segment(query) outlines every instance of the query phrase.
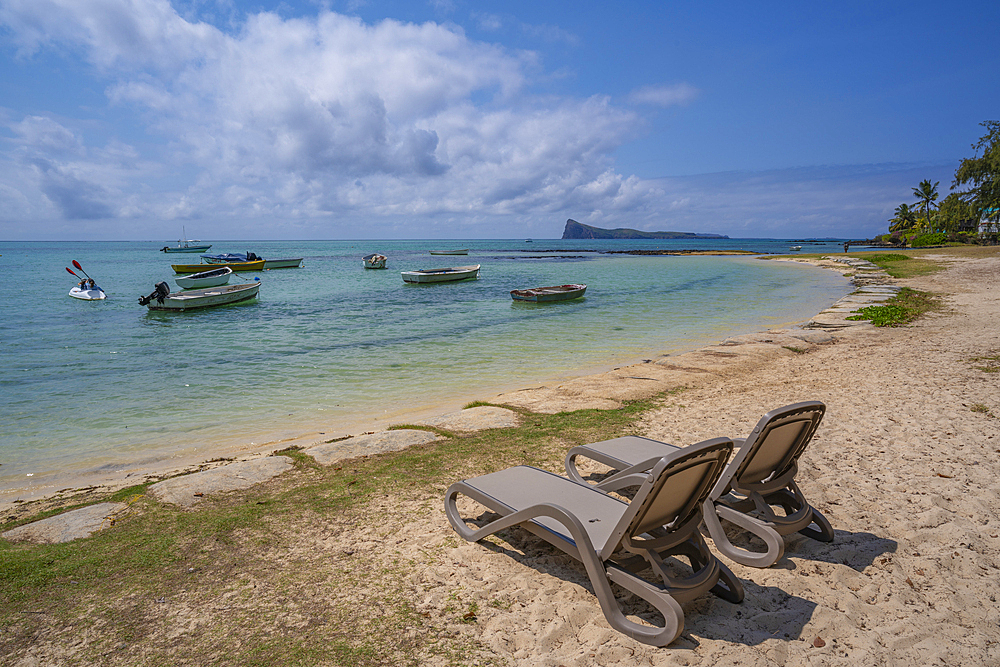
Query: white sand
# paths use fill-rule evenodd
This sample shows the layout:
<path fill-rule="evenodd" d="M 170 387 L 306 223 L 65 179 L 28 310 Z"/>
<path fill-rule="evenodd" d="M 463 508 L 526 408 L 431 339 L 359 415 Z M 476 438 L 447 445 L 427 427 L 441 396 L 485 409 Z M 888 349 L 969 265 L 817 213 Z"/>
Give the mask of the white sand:
<path fill-rule="evenodd" d="M 827 416 L 802 461 L 799 483 L 808 499 L 830 519 L 837 533 L 834 544 L 822 544 L 801 536 L 787 538 L 784 559 L 766 571 L 730 564 L 746 587 L 746 601 L 736 606 L 708 595 L 684 605 L 687 626 L 680 639 L 668 648 L 650 648 L 609 629 L 580 566 L 522 530 L 513 543 L 470 544 L 456 539 L 439 507 L 399 526 L 400 554 L 441 553 L 432 563 L 418 557 L 409 582 L 417 607 L 436 616 L 454 598 L 478 604 L 477 623 L 454 628 L 484 643 L 488 653 L 523 665 L 803 665 L 807 664 L 968 665 L 1000 664 L 1000 480 L 1000 374 L 979 371 L 973 358 L 1000 353 L 1000 259 L 956 260 L 949 270 L 928 278 L 897 282 L 948 294 L 949 312 L 927 316 L 915 326 L 841 333 L 832 344 L 812 346 L 807 353 L 772 354 L 748 361 L 716 364 L 699 385 L 676 396 L 648 417 L 639 434 L 682 445 L 717 436 L 744 437 L 766 410 L 799 400 L 818 399 L 828 404 Z"/>

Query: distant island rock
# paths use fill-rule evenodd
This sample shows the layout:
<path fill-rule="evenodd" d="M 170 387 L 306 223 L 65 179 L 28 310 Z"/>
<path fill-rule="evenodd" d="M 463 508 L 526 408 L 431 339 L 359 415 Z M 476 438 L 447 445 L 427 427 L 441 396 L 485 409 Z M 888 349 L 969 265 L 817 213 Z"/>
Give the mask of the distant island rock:
<path fill-rule="evenodd" d="M 582 224 L 568 218 L 563 234 L 561 239 L 726 239 L 730 237 L 724 235 L 681 232 L 645 232 L 626 228 L 610 229 L 603 229 Z"/>

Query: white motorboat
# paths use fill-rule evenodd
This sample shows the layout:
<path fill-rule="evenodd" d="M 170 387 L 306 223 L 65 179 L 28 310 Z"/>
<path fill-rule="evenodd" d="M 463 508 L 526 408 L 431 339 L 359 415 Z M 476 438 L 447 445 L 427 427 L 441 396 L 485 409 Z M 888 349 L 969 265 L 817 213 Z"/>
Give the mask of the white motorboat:
<path fill-rule="evenodd" d="M 179 239 L 177 247 L 164 246 L 160 251 L 167 253 L 186 253 L 203 252 L 211 248 L 211 244 L 201 244 L 200 240 Z M 185 237 L 187 231 L 182 227 Z"/>
<path fill-rule="evenodd" d="M 98 287 L 92 289 L 83 289 L 78 285 L 70 289 L 69 296 L 82 300 L 101 300 L 106 299 L 106 293 Z"/>
<path fill-rule="evenodd" d="M 364 268 L 369 269 L 385 269 L 386 265 L 387 257 L 377 253 L 373 253 L 362 258 Z"/>
<path fill-rule="evenodd" d="M 163 310 L 182 311 L 231 304 L 252 299 L 258 295 L 260 284 L 259 279 L 249 283 L 183 291 L 170 294 L 168 285 L 164 282 L 158 283 L 153 293 L 147 296 L 139 298 L 139 304 L 147 306 L 151 310 Z"/>
<path fill-rule="evenodd" d="M 475 265 L 434 269 L 426 269 L 400 272 L 405 283 L 430 283 L 449 282 L 473 279 L 477 279 L 481 265 Z"/>
<path fill-rule="evenodd" d="M 231 267 L 226 266 L 176 278 L 175 279 L 176 284 L 186 290 L 221 286 L 222 285 L 227 285 L 233 273 Z"/>

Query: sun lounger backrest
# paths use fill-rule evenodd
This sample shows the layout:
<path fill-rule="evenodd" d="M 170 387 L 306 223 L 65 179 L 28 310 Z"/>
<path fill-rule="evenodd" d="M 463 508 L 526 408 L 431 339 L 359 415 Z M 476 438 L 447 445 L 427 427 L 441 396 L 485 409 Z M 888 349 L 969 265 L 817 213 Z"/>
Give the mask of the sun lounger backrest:
<path fill-rule="evenodd" d="M 741 487 L 781 477 L 791 469 L 817 429 L 825 411 L 825 405 L 818 401 L 808 401 L 779 408 L 764 415 L 737 453 L 729 468 L 734 472 L 728 477 Z"/>
<path fill-rule="evenodd" d="M 660 460 L 650 472 L 646 480 L 639 488 L 612 534 L 608 543 L 602 551 L 602 556 L 608 557 L 624 537 L 635 537 L 655 528 L 664 528 L 668 530 L 681 527 L 696 513 L 701 511 L 702 504 L 718 480 L 724 467 L 732 452 L 733 442 L 728 438 L 718 438 L 680 449 Z"/>

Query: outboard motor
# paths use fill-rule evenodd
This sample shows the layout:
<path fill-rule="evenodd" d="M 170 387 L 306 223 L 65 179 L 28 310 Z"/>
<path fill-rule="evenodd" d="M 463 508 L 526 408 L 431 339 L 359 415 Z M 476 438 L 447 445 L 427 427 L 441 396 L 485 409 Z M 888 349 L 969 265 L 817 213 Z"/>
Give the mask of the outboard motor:
<path fill-rule="evenodd" d="M 139 305 L 144 306 L 148 304 L 155 298 L 157 299 L 158 303 L 163 304 L 165 297 L 169 295 L 169 285 L 165 282 L 160 282 L 155 285 L 154 290 L 149 296 L 140 296 L 138 300 Z"/>

